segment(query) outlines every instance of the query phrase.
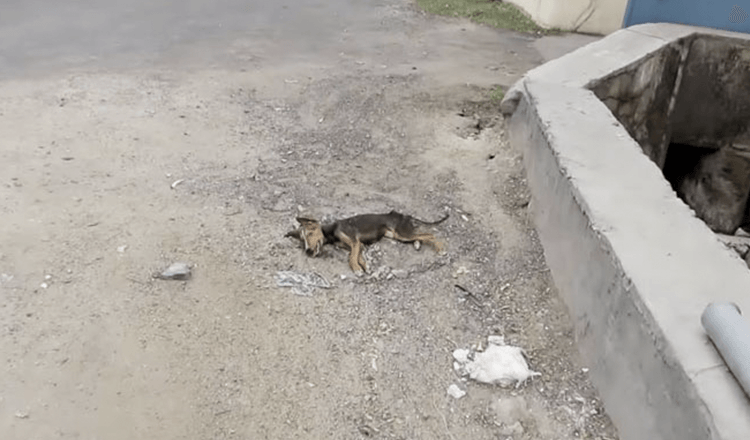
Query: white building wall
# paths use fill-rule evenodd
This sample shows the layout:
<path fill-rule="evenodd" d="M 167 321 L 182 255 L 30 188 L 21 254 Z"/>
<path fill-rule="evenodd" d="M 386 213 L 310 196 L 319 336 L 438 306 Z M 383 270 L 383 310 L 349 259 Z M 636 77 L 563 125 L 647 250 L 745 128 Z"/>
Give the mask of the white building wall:
<path fill-rule="evenodd" d="M 586 33 L 606 35 L 621 28 L 628 0 L 507 0 L 528 13 L 535 22 L 546 28 L 559 28 L 565 30 Z"/>

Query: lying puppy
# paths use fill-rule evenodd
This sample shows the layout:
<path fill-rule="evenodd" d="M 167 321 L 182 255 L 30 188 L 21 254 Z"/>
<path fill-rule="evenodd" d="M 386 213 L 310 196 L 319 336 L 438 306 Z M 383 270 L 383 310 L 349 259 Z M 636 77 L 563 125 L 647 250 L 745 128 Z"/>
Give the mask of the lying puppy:
<path fill-rule="evenodd" d="M 443 253 L 444 245 L 432 234 L 417 232 L 417 225 L 436 225 L 448 219 L 449 213 L 436 222 L 427 222 L 393 211 L 387 214 L 367 214 L 354 216 L 328 224 L 323 225 L 317 220 L 306 217 L 297 217 L 297 221 L 301 224 L 300 228 L 287 233 L 284 237 L 291 237 L 301 240 L 304 244 L 306 253 L 314 258 L 319 254 L 324 244 L 338 244 L 346 246 L 350 250 L 349 265 L 354 272 L 366 272 L 366 265 L 363 255 L 364 245 L 371 244 L 385 237 L 408 243 L 415 242 L 416 246 L 423 242 L 431 246 L 437 253 Z"/>

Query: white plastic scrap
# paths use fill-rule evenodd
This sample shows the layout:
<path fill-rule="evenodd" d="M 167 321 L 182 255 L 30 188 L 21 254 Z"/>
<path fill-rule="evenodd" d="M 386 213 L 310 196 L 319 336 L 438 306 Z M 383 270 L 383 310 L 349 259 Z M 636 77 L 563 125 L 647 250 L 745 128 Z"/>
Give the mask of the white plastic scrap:
<path fill-rule="evenodd" d="M 527 380 L 540 374 L 529 369 L 522 349 L 514 346 L 505 345 L 502 337 L 488 337 L 488 346 L 483 352 L 475 352 L 465 349 L 458 349 L 453 352 L 454 361 L 454 368 L 459 375 L 468 377 L 475 381 L 507 387 L 515 384 L 517 388 L 524 384 Z"/>
<path fill-rule="evenodd" d="M 277 286 L 282 287 L 291 287 L 294 294 L 302 296 L 311 296 L 316 287 L 321 288 L 331 288 L 330 283 L 320 275 L 316 273 L 302 273 L 291 271 L 278 271 L 274 276 Z"/>
<path fill-rule="evenodd" d="M 455 384 L 451 384 L 448 388 L 447 390 L 447 394 L 456 399 L 460 399 L 466 395 L 466 391 L 465 391 Z"/>

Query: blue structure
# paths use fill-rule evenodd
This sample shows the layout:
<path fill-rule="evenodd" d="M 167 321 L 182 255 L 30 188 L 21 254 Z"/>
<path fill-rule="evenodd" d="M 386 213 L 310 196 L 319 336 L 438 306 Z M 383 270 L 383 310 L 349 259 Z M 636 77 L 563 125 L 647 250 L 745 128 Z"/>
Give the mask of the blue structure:
<path fill-rule="evenodd" d="M 666 22 L 700 26 L 739 32 L 750 33 L 750 1 L 746 0 L 629 0 L 624 19 L 623 27 L 645 23 Z"/>

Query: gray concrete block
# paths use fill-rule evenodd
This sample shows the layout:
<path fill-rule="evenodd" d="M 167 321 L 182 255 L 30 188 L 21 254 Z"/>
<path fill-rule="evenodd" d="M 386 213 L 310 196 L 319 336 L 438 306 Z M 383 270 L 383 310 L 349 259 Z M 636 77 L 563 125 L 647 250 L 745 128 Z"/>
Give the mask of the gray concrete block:
<path fill-rule="evenodd" d="M 593 81 L 614 73 L 641 59 L 645 54 L 659 50 L 664 44 L 663 39 L 635 32 L 628 29 L 621 29 L 603 39 L 582 47 L 562 57 L 549 62 L 527 72 L 525 78 L 541 81 L 547 81 L 572 87 L 585 87 Z M 520 97 L 518 83 L 509 89 L 501 105 L 501 109 L 504 114 L 512 113 L 515 105 Z"/>
<path fill-rule="evenodd" d="M 512 143 L 523 149 L 528 181 L 534 200 L 534 215 L 549 267 L 574 320 L 581 355 L 591 364 L 591 375 L 623 440 L 658 439 L 706 439 L 741 440 L 750 432 L 750 406 L 729 374 L 716 374 L 726 368 L 700 327 L 700 314 L 708 303 L 717 299 L 736 302 L 742 310 L 750 310 L 750 272 L 677 197 L 656 166 L 592 91 L 529 76 L 519 85 L 519 103 L 509 122 Z M 711 390 L 735 390 L 721 397 Z"/>

